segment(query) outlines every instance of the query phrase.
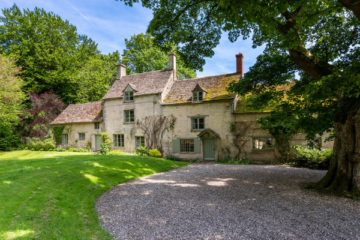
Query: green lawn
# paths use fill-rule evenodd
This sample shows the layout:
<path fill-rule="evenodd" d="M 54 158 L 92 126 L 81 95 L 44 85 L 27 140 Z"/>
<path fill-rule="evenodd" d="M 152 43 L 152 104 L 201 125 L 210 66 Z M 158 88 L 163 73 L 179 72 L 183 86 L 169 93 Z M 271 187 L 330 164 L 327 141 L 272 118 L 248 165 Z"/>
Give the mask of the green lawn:
<path fill-rule="evenodd" d="M 173 169 L 179 166 L 188 165 L 184 163 L 152 158 L 129 155 L 121 156 L 108 156 L 94 155 L 87 153 L 13 151 L 15 152 L 0 152 L 0 239 L 110 239 L 110 235 L 100 227 L 94 206 L 98 197 L 113 186 L 144 176 Z"/>

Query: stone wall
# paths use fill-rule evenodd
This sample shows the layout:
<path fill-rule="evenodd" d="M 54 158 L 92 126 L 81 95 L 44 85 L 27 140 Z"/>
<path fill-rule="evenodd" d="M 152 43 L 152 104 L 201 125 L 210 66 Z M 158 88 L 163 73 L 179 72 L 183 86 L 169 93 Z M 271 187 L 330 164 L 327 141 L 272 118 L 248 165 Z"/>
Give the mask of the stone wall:
<path fill-rule="evenodd" d="M 95 129 L 95 127 L 94 123 L 70 123 L 72 124 L 68 124 L 60 125 L 65 127 L 62 133 L 64 134 L 68 134 L 68 147 L 81 148 L 86 148 L 88 142 L 90 141 L 91 143 L 92 150 L 95 151 L 95 137 L 93 137 L 97 134 L 101 134 L 101 129 L 103 126 L 101 122 L 99 128 L 100 129 Z M 85 140 L 79 140 L 79 133 L 85 133 Z"/>

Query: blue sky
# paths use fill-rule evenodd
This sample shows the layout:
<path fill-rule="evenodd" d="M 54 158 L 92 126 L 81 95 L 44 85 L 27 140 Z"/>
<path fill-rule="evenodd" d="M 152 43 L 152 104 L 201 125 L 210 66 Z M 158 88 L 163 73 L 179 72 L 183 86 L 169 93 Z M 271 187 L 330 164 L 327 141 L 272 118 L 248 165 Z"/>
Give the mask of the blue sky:
<path fill-rule="evenodd" d="M 142 7 L 140 3 L 136 4 L 132 7 L 128 7 L 122 2 L 111 0 L 89 0 L 85 1 L 75 0 L 64 0 L 60 1 L 50 0 L 19 0 L 15 1 L 7 0 L 2 0 L 0 4 L 1 9 L 11 7 L 15 2 L 21 9 L 26 8 L 33 9 L 36 7 L 43 8 L 47 11 L 51 11 L 60 16 L 64 20 L 69 20 L 70 23 L 76 26 L 79 34 L 84 34 L 90 37 L 97 43 L 100 50 L 104 54 L 118 50 L 121 54 L 125 46 L 124 39 L 129 38 L 135 34 L 145 32 L 149 22 L 152 18 L 152 11 Z M 263 47 L 253 49 L 251 40 L 239 40 L 235 43 L 231 43 L 228 39 L 226 33 L 224 33 L 220 43 L 215 50 L 215 55 L 211 58 L 206 58 L 206 64 L 203 72 L 197 72 L 198 77 L 215 75 L 236 72 L 236 67 L 235 65 L 236 61 L 235 55 L 240 52 L 244 54 L 244 71 L 246 72 L 255 62 L 257 56 L 263 52 Z"/>

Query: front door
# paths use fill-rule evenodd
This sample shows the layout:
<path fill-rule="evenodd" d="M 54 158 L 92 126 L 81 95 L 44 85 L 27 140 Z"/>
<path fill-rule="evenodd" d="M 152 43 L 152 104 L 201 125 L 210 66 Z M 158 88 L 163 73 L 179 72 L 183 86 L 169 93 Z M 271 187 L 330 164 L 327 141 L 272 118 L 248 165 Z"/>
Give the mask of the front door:
<path fill-rule="evenodd" d="M 95 135 L 95 151 L 101 150 L 100 149 L 100 144 L 101 146 L 102 139 L 101 135 Z"/>
<path fill-rule="evenodd" d="M 215 160 L 215 138 L 203 138 L 203 148 L 204 160 Z"/>

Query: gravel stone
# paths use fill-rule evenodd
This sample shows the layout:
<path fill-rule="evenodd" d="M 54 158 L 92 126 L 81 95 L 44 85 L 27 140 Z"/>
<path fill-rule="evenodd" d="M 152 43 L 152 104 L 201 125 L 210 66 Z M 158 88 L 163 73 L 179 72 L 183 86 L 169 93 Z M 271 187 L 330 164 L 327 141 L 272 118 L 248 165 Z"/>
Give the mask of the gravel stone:
<path fill-rule="evenodd" d="M 192 164 L 185 167 L 174 170 L 145 177 L 114 187 L 99 198 L 96 206 L 102 226 L 116 239 L 292 239 L 360 239 L 360 203 L 349 199 L 323 195 L 300 188 L 301 184 L 318 181 L 325 175 L 326 171 L 293 168 L 284 166 L 236 165 Z"/>

